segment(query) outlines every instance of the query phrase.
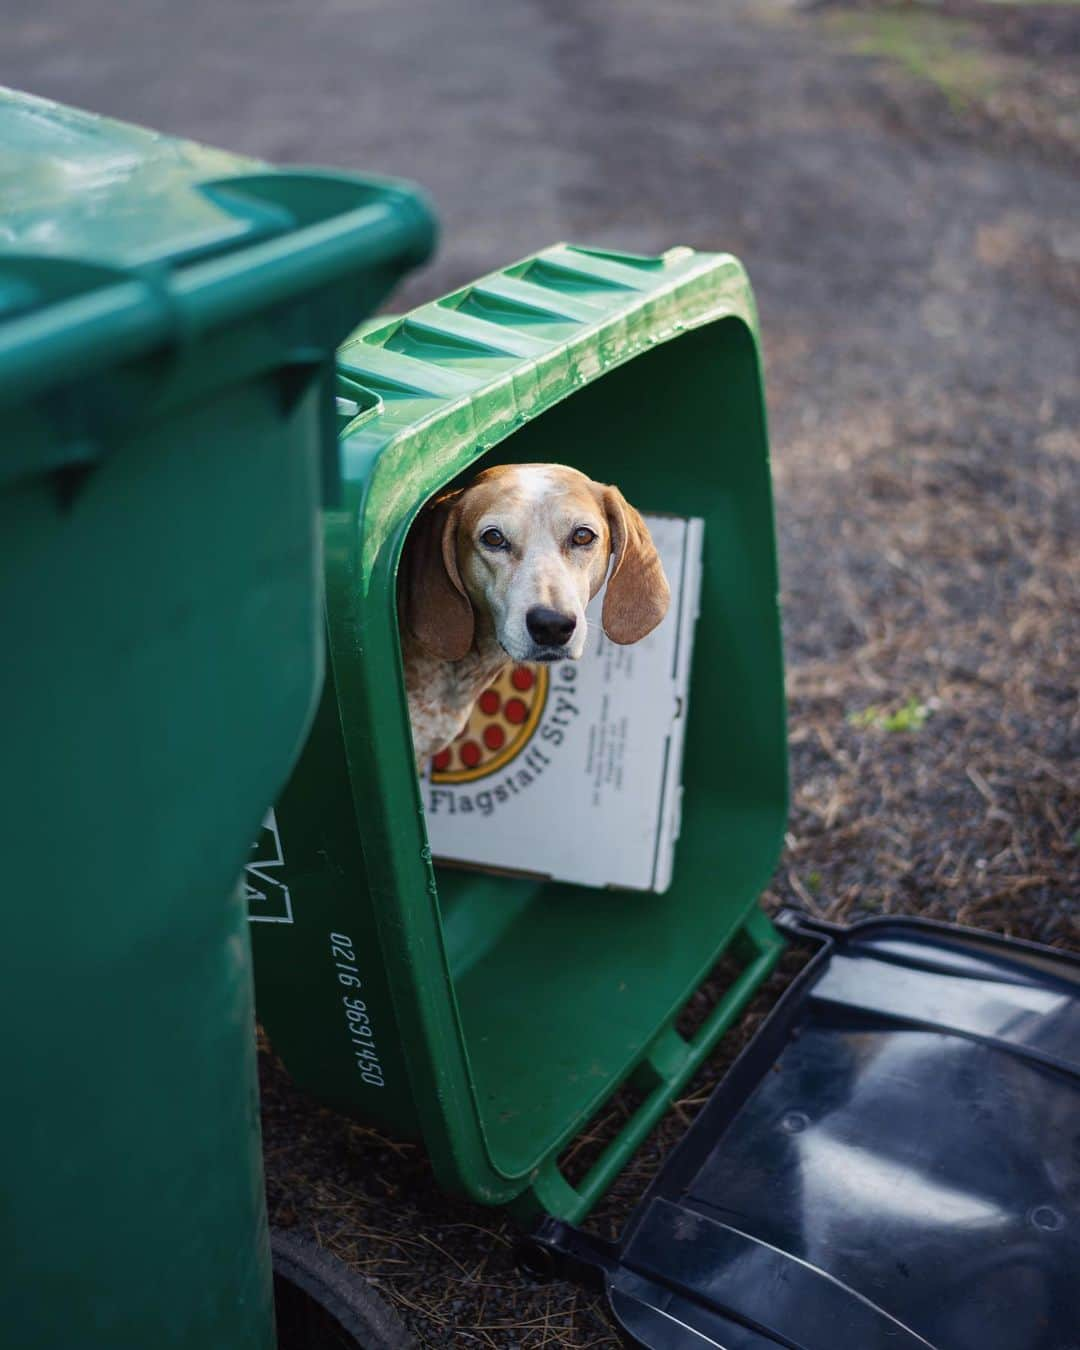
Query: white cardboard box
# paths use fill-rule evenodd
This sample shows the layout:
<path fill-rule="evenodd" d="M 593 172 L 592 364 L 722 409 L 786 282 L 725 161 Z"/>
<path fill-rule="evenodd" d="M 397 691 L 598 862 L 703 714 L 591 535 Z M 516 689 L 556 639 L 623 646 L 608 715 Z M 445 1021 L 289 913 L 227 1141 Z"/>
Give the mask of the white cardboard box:
<path fill-rule="evenodd" d="M 490 870 L 521 872 L 579 884 L 664 892 L 670 884 L 681 813 L 681 768 L 689 668 L 700 594 L 703 521 L 669 516 L 645 516 L 671 586 L 672 602 L 665 620 L 643 641 L 623 648 L 604 638 L 600 622 L 603 590 L 588 607 L 589 638 L 581 661 L 508 668 L 493 688 L 482 694 L 462 735 L 427 768 L 423 786 L 429 843 L 436 858 Z"/>

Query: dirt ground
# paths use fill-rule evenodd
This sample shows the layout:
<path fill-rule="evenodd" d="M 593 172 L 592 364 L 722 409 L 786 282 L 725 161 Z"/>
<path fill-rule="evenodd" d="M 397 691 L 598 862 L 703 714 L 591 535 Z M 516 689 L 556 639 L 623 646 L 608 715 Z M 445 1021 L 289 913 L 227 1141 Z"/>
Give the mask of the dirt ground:
<path fill-rule="evenodd" d="M 1077 562 L 1080 443 L 1080 8 L 1071 3 L 790 4 L 780 0 L 597 0 L 589 4 L 452 0 L 436 5 L 312 0 L 300 10 L 282 0 L 201 6 L 9 0 L 0 46 L 0 81 L 278 160 L 318 161 L 412 175 L 431 190 L 445 227 L 439 258 L 394 301 L 413 304 L 558 238 L 652 252 L 679 242 L 739 253 L 756 284 L 765 341 L 789 677 L 792 808 L 785 850 L 764 901 L 843 919 L 878 913 L 929 914 L 1074 949 L 1080 946 L 1077 762 L 1080 573 Z M 425 1347 L 616 1347 L 599 1299 L 559 1282 L 539 1284 L 514 1269 L 509 1221 L 439 1193 L 420 1148 L 380 1137 L 301 1098 L 267 1050 L 262 1056 L 267 1177 L 271 1221 L 314 1237 L 372 1279 Z M 610 1232 L 796 966 L 792 956 L 600 1208 L 595 1221 Z"/>

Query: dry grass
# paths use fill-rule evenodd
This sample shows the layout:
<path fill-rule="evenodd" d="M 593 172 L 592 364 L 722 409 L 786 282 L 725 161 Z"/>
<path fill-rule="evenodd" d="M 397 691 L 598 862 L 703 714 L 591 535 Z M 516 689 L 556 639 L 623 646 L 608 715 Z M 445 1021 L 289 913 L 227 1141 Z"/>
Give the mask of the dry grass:
<path fill-rule="evenodd" d="M 806 0 L 801 7 L 815 11 L 814 19 L 835 43 L 880 63 L 878 79 L 900 107 L 910 107 L 913 98 L 928 93 L 939 99 L 952 122 L 951 131 L 1053 161 L 1075 160 L 1080 151 L 1080 72 L 1075 58 L 1080 15 L 1074 0 L 991 0 Z"/>
<path fill-rule="evenodd" d="M 827 577 L 816 607 L 830 633 L 843 633 L 843 651 L 828 660 L 812 654 L 791 664 L 789 676 L 793 809 L 785 856 L 774 883 L 774 897 L 840 920 L 871 913 L 919 913 L 1065 946 L 1080 940 L 1076 903 L 1079 779 L 1073 754 L 1079 723 L 1076 683 L 1080 645 L 1080 569 L 1076 552 L 1079 443 L 1057 428 L 1006 454 L 989 456 L 976 430 L 986 413 L 975 409 L 967 440 L 943 444 L 939 428 L 931 441 L 885 417 L 805 435 L 793 445 L 779 475 L 797 516 L 814 507 Z M 913 704 L 926 712 L 922 726 L 906 731 L 883 731 L 881 715 Z M 794 586 L 789 611 L 806 602 L 804 586 Z"/>
<path fill-rule="evenodd" d="M 261 1058 L 270 1222 L 307 1233 L 365 1277 L 396 1307 L 423 1346 L 534 1350 L 550 1347 L 617 1347 L 598 1299 L 562 1282 L 538 1284 L 519 1271 L 513 1258 L 517 1231 L 503 1214 L 448 1198 L 439 1191 L 420 1147 L 391 1140 L 311 1103 L 297 1092 L 265 1046 Z"/>

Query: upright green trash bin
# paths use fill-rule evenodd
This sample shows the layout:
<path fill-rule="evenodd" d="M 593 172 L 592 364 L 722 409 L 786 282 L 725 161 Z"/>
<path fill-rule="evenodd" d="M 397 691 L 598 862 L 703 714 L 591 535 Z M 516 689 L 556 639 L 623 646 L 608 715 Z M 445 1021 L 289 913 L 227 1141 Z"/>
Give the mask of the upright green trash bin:
<path fill-rule="evenodd" d="M 397 1133 L 422 1136 L 442 1183 L 477 1199 L 577 1219 L 596 1200 L 771 967 L 782 944 L 756 902 L 778 858 L 786 810 L 786 746 L 770 478 L 754 305 L 747 278 L 735 258 L 680 249 L 648 259 L 560 245 L 392 322 L 366 328 L 339 353 L 340 390 L 359 410 L 343 433 L 344 504 L 326 519 L 329 674 L 312 735 L 274 816 L 252 908 L 258 1006 L 271 1039 L 298 1081 L 330 1103 Z M 681 834 L 671 889 L 664 895 L 633 895 L 433 866 L 412 757 L 397 630 L 395 582 L 403 541 L 424 501 L 481 461 L 566 461 L 623 489 L 639 508 L 705 517 L 704 577 L 689 700 Z M 626 1127 L 583 1181 L 571 1186 L 559 1168 L 560 1153 L 630 1075 L 643 1100 Z M 693 1035 L 679 1033 L 680 1014 L 724 953 L 738 963 L 725 992 Z"/>
<path fill-rule="evenodd" d="M 4 736 L 0 770 L 5 912 L 0 977 L 3 1028 L 3 1265 L 0 1271 L 0 1341 L 20 1350 L 269 1350 L 273 1343 L 271 1285 L 258 1129 L 249 947 L 238 880 L 257 823 L 287 775 L 313 711 L 322 669 L 319 504 L 337 485 L 331 370 L 336 342 L 430 246 L 431 220 L 408 188 L 316 171 L 288 172 L 0 91 L 0 662 Z"/>

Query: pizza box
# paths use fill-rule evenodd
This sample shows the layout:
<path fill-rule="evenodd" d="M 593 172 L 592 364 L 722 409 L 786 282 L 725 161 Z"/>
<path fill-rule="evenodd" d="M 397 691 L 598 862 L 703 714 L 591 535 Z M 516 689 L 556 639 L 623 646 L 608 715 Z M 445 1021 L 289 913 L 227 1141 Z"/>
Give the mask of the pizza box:
<path fill-rule="evenodd" d="M 422 785 L 429 842 L 435 859 L 490 871 L 517 873 L 590 886 L 664 892 L 670 884 L 681 813 L 681 765 L 691 653 L 700 592 L 703 521 L 656 514 L 645 517 L 669 579 L 673 599 L 666 617 L 650 635 L 634 645 L 618 646 L 604 636 L 601 625 L 602 590 L 588 607 L 589 637 L 582 659 L 549 665 L 512 665 L 480 696 L 462 734 L 427 766 Z"/>

